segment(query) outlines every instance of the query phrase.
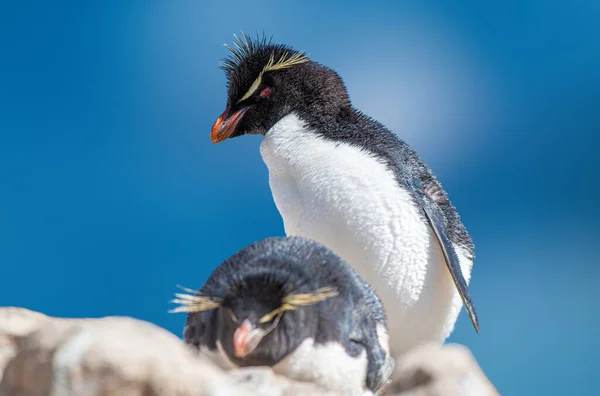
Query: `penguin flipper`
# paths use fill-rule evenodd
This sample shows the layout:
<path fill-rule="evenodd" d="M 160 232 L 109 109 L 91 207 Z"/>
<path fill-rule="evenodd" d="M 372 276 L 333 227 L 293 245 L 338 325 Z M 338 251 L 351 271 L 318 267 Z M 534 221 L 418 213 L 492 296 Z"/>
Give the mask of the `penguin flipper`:
<path fill-rule="evenodd" d="M 476 332 L 479 333 L 479 324 L 477 315 L 469 292 L 467 283 L 463 275 L 458 256 L 445 230 L 443 216 L 440 209 L 432 199 L 425 195 L 420 195 L 420 203 L 426 218 L 434 233 L 443 253 L 446 264 L 465 307 L 468 313 L 469 317 Z"/>
<path fill-rule="evenodd" d="M 389 346 L 381 344 L 377 328 L 378 321 L 373 316 L 368 306 L 364 304 L 360 304 L 353 310 L 353 326 L 349 336 L 349 341 L 361 345 L 367 356 L 367 367 L 366 384 L 368 389 L 375 393 L 379 392 L 389 381 L 395 367 L 395 362 L 389 353 Z M 384 321 L 379 324 L 384 325 Z"/>

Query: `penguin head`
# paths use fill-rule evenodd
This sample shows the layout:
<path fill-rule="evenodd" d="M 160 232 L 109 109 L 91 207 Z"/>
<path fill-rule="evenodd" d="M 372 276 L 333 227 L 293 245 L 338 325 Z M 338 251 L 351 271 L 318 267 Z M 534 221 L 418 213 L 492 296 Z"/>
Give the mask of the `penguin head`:
<path fill-rule="evenodd" d="M 224 60 L 222 66 L 227 78 L 227 103 L 226 108 L 213 125 L 211 132 L 211 139 L 214 144 L 229 138 L 250 134 L 265 134 L 278 121 L 286 115 L 293 111 L 301 114 L 317 112 L 323 117 L 333 116 L 339 112 L 340 108 L 350 106 L 348 95 L 342 80 L 336 72 L 309 59 L 304 53 L 282 44 L 275 44 L 263 37 L 251 38 L 243 34 L 241 38 L 236 37 L 233 46 L 225 45 L 231 52 L 230 57 Z"/>
<path fill-rule="evenodd" d="M 328 288 L 317 290 L 311 293 L 291 294 L 292 284 L 279 281 L 270 274 L 265 276 L 252 276 L 245 279 L 243 283 L 234 286 L 230 295 L 225 298 L 218 319 L 218 338 L 225 352 L 234 363 L 239 366 L 273 365 L 282 359 L 306 338 L 315 336 L 318 324 L 318 313 L 312 305 L 336 295 L 335 290 Z"/>
<path fill-rule="evenodd" d="M 248 256 L 238 255 L 229 259 L 214 271 L 206 286 L 197 293 L 186 289 L 191 294 L 176 294 L 177 299 L 173 301 L 182 305 L 171 312 L 188 312 L 188 328 L 194 325 L 194 316 L 215 310 L 209 322 L 210 332 L 220 344 L 226 357 L 239 367 L 254 366 L 272 366 L 296 349 L 305 339 L 316 337 L 323 308 L 319 303 L 337 296 L 339 292 L 333 287 L 317 287 L 305 277 L 302 268 L 284 259 L 260 258 L 250 261 Z M 238 260 L 249 260 L 243 263 Z"/>

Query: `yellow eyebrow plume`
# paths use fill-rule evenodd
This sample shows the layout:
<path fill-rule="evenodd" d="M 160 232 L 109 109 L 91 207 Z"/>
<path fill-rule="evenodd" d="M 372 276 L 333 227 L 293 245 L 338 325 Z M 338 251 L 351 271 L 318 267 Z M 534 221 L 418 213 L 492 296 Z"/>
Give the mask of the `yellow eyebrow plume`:
<path fill-rule="evenodd" d="M 294 306 L 302 306 L 311 305 L 324 300 L 334 297 L 338 295 L 338 293 L 336 289 L 332 287 L 322 287 L 324 288 L 317 289 L 312 292 L 308 293 L 298 294 L 289 295 L 283 298 L 283 303 L 288 304 Z"/>
<path fill-rule="evenodd" d="M 238 103 L 246 99 L 252 95 L 257 89 L 261 83 L 263 74 L 267 72 L 289 68 L 296 65 L 307 62 L 308 58 L 304 55 L 300 53 L 295 53 L 288 58 L 288 52 L 286 51 L 279 59 L 276 63 L 275 60 L 274 54 L 271 55 L 269 60 L 265 66 L 244 96 L 238 101 Z"/>
<path fill-rule="evenodd" d="M 282 301 L 282 305 L 278 308 L 265 315 L 259 319 L 259 323 L 266 323 L 268 322 L 278 315 L 282 314 L 284 311 L 297 309 L 300 306 L 306 306 L 315 304 L 318 302 L 337 296 L 338 294 L 337 290 L 332 287 L 324 287 L 309 293 L 296 294 L 285 296 Z"/>
<path fill-rule="evenodd" d="M 221 299 L 213 298 L 206 296 L 201 296 L 195 295 L 196 291 L 185 288 L 178 285 L 178 287 L 190 294 L 176 293 L 175 295 L 177 298 L 170 301 L 181 305 L 169 311 L 171 313 L 184 312 L 193 313 L 205 311 L 217 308 L 221 305 L 222 301 Z"/>

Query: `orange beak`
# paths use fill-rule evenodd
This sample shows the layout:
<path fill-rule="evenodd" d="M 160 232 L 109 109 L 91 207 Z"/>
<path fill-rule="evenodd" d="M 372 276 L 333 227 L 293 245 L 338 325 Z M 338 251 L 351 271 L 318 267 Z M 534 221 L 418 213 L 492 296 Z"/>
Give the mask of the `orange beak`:
<path fill-rule="evenodd" d="M 236 357 L 244 357 L 256 349 L 256 348 L 264 336 L 264 330 L 254 327 L 248 319 L 245 319 L 239 328 L 234 333 L 233 337 L 234 353 Z"/>
<path fill-rule="evenodd" d="M 214 143 L 218 143 L 230 137 L 233 132 L 243 116 L 247 108 L 242 108 L 229 116 L 229 109 L 226 109 L 218 118 L 213 125 L 211 131 L 211 141 Z"/>

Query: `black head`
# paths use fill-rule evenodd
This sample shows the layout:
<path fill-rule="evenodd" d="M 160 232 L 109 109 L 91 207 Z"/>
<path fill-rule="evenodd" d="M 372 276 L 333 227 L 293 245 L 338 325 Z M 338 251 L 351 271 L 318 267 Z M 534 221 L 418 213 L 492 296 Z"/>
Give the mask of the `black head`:
<path fill-rule="evenodd" d="M 224 300 L 220 314 L 218 336 L 224 350 L 232 361 L 239 366 L 274 365 L 295 349 L 304 339 L 315 336 L 319 322 L 319 313 L 313 304 L 336 295 L 334 291 L 327 289 L 311 294 L 317 297 L 310 303 L 297 299 L 298 294 L 289 294 L 294 285 L 286 281 L 279 281 L 270 274 L 266 273 L 247 278 L 244 283 L 236 285 L 232 288 L 232 293 Z"/>
<path fill-rule="evenodd" d="M 322 117 L 337 114 L 341 108 L 350 106 L 348 96 L 342 80 L 334 71 L 308 59 L 305 54 L 282 44 L 274 44 L 264 37 L 253 39 L 243 34 L 241 39 L 236 37 L 233 47 L 227 46 L 231 53 L 230 57 L 224 60 L 222 67 L 226 74 L 228 92 L 227 107 L 212 126 L 211 141 L 217 143 L 229 138 L 249 134 L 264 134 L 278 121 L 290 112 L 309 113 L 317 112 Z"/>
<path fill-rule="evenodd" d="M 207 283 L 211 286 L 199 291 L 199 295 L 178 294 L 177 302 L 183 304 L 173 312 L 184 311 L 194 314 L 216 309 L 211 326 L 214 326 L 214 334 L 230 360 L 238 366 L 272 366 L 296 349 L 303 340 L 310 337 L 315 338 L 318 330 L 322 307 L 319 303 L 337 296 L 337 290 L 331 287 L 313 288 L 307 285 L 305 280 L 285 268 L 286 263 L 260 259 L 245 268 L 222 277 L 218 270 L 224 268 L 228 271 L 234 268 L 219 267 Z"/>

